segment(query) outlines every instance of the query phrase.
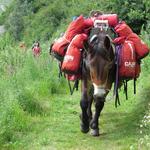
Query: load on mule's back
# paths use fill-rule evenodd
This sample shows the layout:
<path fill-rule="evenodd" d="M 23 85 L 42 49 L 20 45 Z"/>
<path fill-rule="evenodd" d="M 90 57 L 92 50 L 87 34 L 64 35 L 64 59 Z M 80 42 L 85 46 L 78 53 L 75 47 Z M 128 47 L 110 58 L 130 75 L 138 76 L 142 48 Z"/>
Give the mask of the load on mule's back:
<path fill-rule="evenodd" d="M 63 37 L 61 37 L 58 41 L 54 42 L 51 48 L 51 52 L 61 63 L 61 71 L 62 71 L 69 76 L 75 75 L 79 79 L 81 79 L 81 99 L 80 104 L 82 112 L 80 116 L 81 122 L 81 132 L 87 133 L 91 127 L 92 136 L 99 136 L 99 119 L 100 113 L 104 106 L 105 99 L 111 88 L 113 81 L 115 84 L 114 93 L 116 97 L 116 100 L 118 100 L 118 88 L 120 83 L 125 80 L 135 79 L 139 76 L 140 70 L 139 60 L 144 57 L 149 53 L 149 50 L 145 43 L 141 42 L 139 38 L 124 22 L 120 22 L 116 14 L 103 14 L 97 11 L 92 14 L 91 18 L 83 18 L 83 16 L 79 16 L 77 19 L 70 23 Z M 94 99 L 95 105 L 95 112 L 93 116 L 91 106 Z M 115 31 L 117 35 L 113 32 L 111 31 Z"/>

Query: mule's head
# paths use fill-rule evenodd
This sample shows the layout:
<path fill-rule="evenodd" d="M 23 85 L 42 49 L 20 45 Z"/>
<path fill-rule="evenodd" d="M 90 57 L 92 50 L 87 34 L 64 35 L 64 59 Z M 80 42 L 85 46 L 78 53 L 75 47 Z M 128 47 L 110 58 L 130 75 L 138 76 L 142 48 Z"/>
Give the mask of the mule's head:
<path fill-rule="evenodd" d="M 112 69 L 114 65 L 114 49 L 112 44 L 111 39 L 107 31 L 101 30 L 98 28 L 94 28 L 92 32 L 91 30 L 91 34 L 88 41 L 89 48 L 87 56 L 87 62 L 91 80 L 94 87 L 94 96 L 103 98 L 106 96 L 110 89 L 112 84 Z"/>

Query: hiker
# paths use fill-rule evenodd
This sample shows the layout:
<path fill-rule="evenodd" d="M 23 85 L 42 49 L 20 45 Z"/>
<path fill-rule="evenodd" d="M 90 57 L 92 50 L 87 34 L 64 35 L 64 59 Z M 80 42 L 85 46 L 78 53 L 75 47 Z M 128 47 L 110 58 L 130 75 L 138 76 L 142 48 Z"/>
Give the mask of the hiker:
<path fill-rule="evenodd" d="M 41 52 L 40 44 L 37 40 L 36 43 L 35 41 L 32 47 L 32 50 L 34 57 L 39 56 Z"/>

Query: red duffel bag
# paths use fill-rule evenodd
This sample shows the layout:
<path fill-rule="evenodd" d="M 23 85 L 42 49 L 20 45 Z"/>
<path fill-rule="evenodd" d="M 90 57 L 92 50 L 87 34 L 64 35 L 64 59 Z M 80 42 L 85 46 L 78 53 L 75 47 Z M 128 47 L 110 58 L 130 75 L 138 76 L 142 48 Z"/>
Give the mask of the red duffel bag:
<path fill-rule="evenodd" d="M 117 14 L 103 14 L 99 16 L 95 19 L 98 20 L 108 20 L 109 27 L 110 26 L 115 27 L 118 23 L 119 20 Z"/>
<path fill-rule="evenodd" d="M 84 26 L 84 19 L 82 15 L 80 16 L 75 20 L 70 23 L 64 35 L 54 42 L 51 49 L 51 53 L 54 57 L 60 61 L 63 61 L 64 56 L 66 52 L 66 50 L 73 37 L 77 34 L 79 34 L 83 32 L 85 24 Z"/>
<path fill-rule="evenodd" d="M 75 35 L 83 33 L 84 27 L 85 29 L 84 19 L 82 15 L 81 14 L 78 18 L 70 23 L 64 35 L 64 38 L 69 41 L 71 42 L 71 41 L 74 37 Z"/>
<path fill-rule="evenodd" d="M 119 37 L 126 37 L 130 34 L 133 33 L 132 29 L 123 21 L 117 25 L 116 26 L 114 29 L 116 33 L 117 33 Z"/>
<path fill-rule="evenodd" d="M 129 35 L 128 36 L 126 39 L 132 41 L 134 43 L 135 49 L 137 55 L 137 59 L 141 59 L 148 55 L 149 51 L 149 49 L 147 45 L 141 40 L 137 34 L 133 33 Z"/>
<path fill-rule="evenodd" d="M 134 43 L 132 41 L 128 41 L 126 40 L 122 45 L 122 47 L 120 51 L 119 58 L 119 78 L 122 79 L 133 79 L 138 77 L 140 73 L 140 65 L 137 63 L 135 50 Z"/>
<path fill-rule="evenodd" d="M 66 50 L 69 44 L 69 40 L 68 42 L 65 38 L 64 40 L 64 37 L 60 37 L 57 41 L 54 42 L 51 49 L 51 53 L 57 60 L 62 61 L 66 52 Z"/>
<path fill-rule="evenodd" d="M 72 40 L 72 41 L 68 47 L 67 51 L 62 64 L 62 68 L 61 68 L 63 72 L 70 74 L 77 74 L 79 72 L 81 59 L 81 51 L 83 47 L 84 41 L 87 40 L 87 35 L 83 33 L 84 34 L 79 34 L 75 36 Z"/>

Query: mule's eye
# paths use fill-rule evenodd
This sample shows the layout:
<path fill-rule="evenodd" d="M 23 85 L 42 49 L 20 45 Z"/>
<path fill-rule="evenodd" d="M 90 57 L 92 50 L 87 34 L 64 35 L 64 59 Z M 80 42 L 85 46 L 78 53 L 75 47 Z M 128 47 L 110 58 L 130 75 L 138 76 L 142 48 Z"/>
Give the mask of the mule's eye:
<path fill-rule="evenodd" d="M 96 34 L 94 34 L 90 39 L 90 44 L 91 44 L 97 40 L 98 38 Z"/>

